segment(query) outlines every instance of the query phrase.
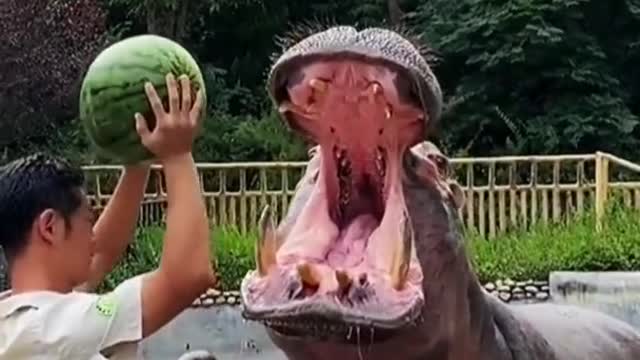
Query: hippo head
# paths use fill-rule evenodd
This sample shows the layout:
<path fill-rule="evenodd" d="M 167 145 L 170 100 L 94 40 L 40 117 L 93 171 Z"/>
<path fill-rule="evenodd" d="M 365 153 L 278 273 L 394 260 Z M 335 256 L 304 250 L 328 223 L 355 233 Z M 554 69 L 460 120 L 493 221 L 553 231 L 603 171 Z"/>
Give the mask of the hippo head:
<path fill-rule="evenodd" d="M 351 27 L 338 26 L 310 35 L 287 49 L 274 63 L 268 81 L 268 90 L 284 121 L 298 134 L 314 144 L 309 164 L 283 221 L 277 227 L 268 208 L 262 213 L 256 256 L 257 269 L 248 273 L 241 285 L 245 318 L 265 323 L 271 334 L 291 338 L 321 339 L 345 343 L 356 340 L 350 334 L 367 328 L 379 341 L 407 331 L 425 319 L 429 305 L 447 302 L 439 291 L 448 280 L 446 268 L 463 251 L 455 207 L 461 203 L 462 193 L 456 183 L 448 179 L 448 160 L 433 144 L 423 141 L 425 133 L 437 122 L 442 106 L 441 92 L 437 81 L 419 50 L 400 34 L 376 27 L 359 31 Z"/>

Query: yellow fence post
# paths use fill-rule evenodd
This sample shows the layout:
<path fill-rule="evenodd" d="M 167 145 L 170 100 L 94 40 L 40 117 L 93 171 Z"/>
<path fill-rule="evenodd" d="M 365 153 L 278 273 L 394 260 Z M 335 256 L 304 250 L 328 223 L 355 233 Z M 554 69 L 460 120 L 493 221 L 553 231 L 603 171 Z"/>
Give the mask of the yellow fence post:
<path fill-rule="evenodd" d="M 604 215 L 606 207 L 606 203 L 608 192 L 608 160 L 603 152 L 596 152 L 595 163 L 596 168 L 595 171 L 595 185 L 596 189 L 595 200 L 596 230 L 599 231 L 602 229 L 602 219 Z"/>

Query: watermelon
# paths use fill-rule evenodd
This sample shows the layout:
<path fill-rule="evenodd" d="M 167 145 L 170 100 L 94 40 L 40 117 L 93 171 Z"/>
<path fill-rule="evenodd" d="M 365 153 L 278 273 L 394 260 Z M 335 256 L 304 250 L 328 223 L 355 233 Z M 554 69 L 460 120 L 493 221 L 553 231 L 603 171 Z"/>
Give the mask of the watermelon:
<path fill-rule="evenodd" d="M 169 39 L 157 35 L 145 34 L 123 39 L 111 45 L 98 54 L 87 70 L 81 86 L 79 102 L 79 119 L 91 143 L 100 157 L 104 157 L 121 164 L 132 164 L 153 159 L 153 154 L 142 144 L 139 136 L 136 132 L 134 114 L 138 112 L 144 115 L 151 130 L 155 125 L 155 119 L 144 89 L 144 85 L 147 81 L 152 83 L 167 109 L 168 99 L 165 75 L 171 72 L 177 78 L 183 74 L 189 76 L 192 86 L 192 93 L 194 101 L 197 88 L 203 90 L 203 103 L 201 119 L 206 117 L 206 99 L 205 86 L 201 70 L 191 54 L 179 44 Z"/>

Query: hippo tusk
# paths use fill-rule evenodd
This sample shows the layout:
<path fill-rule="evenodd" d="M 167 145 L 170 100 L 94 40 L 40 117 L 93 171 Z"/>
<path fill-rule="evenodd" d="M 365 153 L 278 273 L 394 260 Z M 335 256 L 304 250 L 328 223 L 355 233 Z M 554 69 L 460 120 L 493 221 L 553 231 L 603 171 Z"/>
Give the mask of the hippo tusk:
<path fill-rule="evenodd" d="M 348 290 L 352 283 L 352 281 L 347 272 L 342 270 L 339 270 L 335 272 L 335 274 L 336 280 L 338 284 L 340 291 L 345 292 Z"/>
<path fill-rule="evenodd" d="M 271 213 L 270 208 L 267 204 L 263 209 L 259 222 L 259 231 L 258 241 L 255 248 L 255 258 L 257 270 L 261 276 L 265 276 L 276 263 L 276 251 L 277 245 L 276 230 Z"/>
<path fill-rule="evenodd" d="M 315 90 L 319 93 L 323 93 L 327 90 L 328 86 L 327 82 L 320 79 L 314 78 L 309 81 L 309 86 Z"/>
<path fill-rule="evenodd" d="M 308 263 L 302 263 L 297 266 L 297 270 L 300 277 L 304 285 L 311 287 L 315 287 L 319 286 L 321 277 L 316 268 L 312 265 Z"/>
<path fill-rule="evenodd" d="M 407 281 L 409 269 L 410 259 L 413 249 L 414 232 L 409 218 L 406 211 L 404 211 L 402 220 L 400 224 L 399 234 L 402 238 L 397 241 L 396 240 L 392 257 L 390 272 L 392 286 L 397 290 L 402 290 Z"/>

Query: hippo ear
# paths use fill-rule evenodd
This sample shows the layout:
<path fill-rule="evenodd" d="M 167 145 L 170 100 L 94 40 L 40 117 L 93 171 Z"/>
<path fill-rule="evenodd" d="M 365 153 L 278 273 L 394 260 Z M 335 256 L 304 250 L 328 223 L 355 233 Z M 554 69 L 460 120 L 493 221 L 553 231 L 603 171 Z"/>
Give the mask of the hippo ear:
<path fill-rule="evenodd" d="M 454 202 L 457 209 L 461 209 L 465 202 L 466 198 L 464 192 L 461 187 L 456 181 L 451 180 L 448 182 L 452 194 L 452 198 Z"/>
<path fill-rule="evenodd" d="M 307 150 L 307 154 L 309 159 L 313 159 L 315 157 L 319 150 L 319 145 L 316 145 Z"/>

